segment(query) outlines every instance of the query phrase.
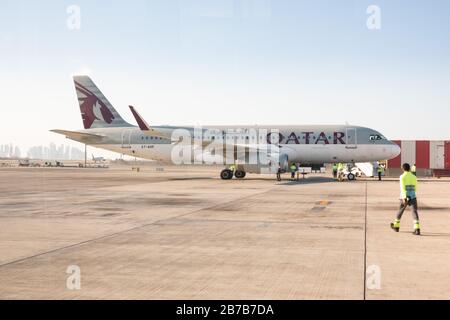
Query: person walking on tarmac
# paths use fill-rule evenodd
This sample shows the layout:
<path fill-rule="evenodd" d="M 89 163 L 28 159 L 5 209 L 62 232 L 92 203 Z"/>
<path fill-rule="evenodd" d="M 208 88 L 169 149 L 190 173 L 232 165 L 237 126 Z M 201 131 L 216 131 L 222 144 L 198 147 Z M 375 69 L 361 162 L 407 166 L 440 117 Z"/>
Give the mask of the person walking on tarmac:
<path fill-rule="evenodd" d="M 384 169 L 384 168 L 379 162 L 377 168 L 378 180 L 380 181 L 382 180 L 382 176 Z"/>
<path fill-rule="evenodd" d="M 343 163 L 339 163 L 337 167 L 337 171 L 338 179 L 339 181 L 343 181 L 344 172 L 343 174 L 344 167 Z"/>
<path fill-rule="evenodd" d="M 337 175 L 338 167 L 336 163 L 333 163 L 332 167 L 333 177 L 335 180 L 337 177 Z"/>
<path fill-rule="evenodd" d="M 294 180 L 295 178 L 295 174 L 297 170 L 297 165 L 296 167 L 295 163 L 292 163 L 290 167 L 291 176 L 291 180 Z"/>
<path fill-rule="evenodd" d="M 406 207 L 410 206 L 412 214 L 414 221 L 414 227 L 413 235 L 420 235 L 420 225 L 419 221 L 417 199 L 416 195 L 417 189 L 417 178 L 410 171 L 410 166 L 408 163 L 404 163 L 402 167 L 404 172 L 400 177 L 400 207 L 395 220 L 391 223 L 391 227 L 395 232 L 399 232 L 400 226 L 400 221 Z"/>
<path fill-rule="evenodd" d="M 416 164 L 413 164 L 412 168 L 411 166 L 411 172 L 415 177 L 416 175 Z"/>
<path fill-rule="evenodd" d="M 281 165 L 282 164 L 278 163 L 278 167 L 276 177 L 277 177 L 277 181 L 281 181 L 281 174 L 282 172 Z"/>

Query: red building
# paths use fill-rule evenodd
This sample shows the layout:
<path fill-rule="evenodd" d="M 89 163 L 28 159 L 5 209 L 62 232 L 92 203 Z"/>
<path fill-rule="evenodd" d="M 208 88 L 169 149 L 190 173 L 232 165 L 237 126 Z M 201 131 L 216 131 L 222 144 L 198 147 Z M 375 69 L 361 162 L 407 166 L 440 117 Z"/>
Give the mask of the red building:
<path fill-rule="evenodd" d="M 388 169 L 400 169 L 402 164 L 406 162 L 411 165 L 416 164 L 418 174 L 426 175 L 445 176 L 450 176 L 450 141 L 410 140 L 395 140 L 394 142 L 398 144 L 401 148 L 401 154 L 397 157 L 388 161 Z"/>

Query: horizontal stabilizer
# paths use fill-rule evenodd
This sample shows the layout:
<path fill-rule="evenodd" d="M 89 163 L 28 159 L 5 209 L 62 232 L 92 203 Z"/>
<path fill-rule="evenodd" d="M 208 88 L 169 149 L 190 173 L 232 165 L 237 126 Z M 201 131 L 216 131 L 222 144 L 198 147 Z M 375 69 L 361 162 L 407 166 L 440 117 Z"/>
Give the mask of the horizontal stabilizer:
<path fill-rule="evenodd" d="M 49 130 L 52 132 L 64 135 L 68 138 L 77 141 L 88 144 L 92 144 L 99 143 L 103 140 L 104 136 L 102 135 L 73 131 L 54 129 L 56 130 Z"/>

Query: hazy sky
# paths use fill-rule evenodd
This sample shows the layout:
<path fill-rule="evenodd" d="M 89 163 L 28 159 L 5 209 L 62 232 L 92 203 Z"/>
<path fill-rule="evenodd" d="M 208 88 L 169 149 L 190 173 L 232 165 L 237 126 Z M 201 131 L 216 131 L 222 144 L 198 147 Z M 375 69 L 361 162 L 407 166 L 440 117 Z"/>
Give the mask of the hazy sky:
<path fill-rule="evenodd" d="M 0 6 L 0 63 L 1 111 L 0 144 L 12 142 L 26 148 L 32 145 L 67 142 L 64 138 L 47 131 L 51 129 L 82 129 L 82 122 L 71 78 L 71 74 L 88 73 L 124 118 L 134 123 L 127 106 L 133 103 L 150 124 L 315 124 L 348 123 L 372 127 L 390 138 L 450 139 L 450 0 L 392 0 L 386 1 L 344 0 L 313 1 L 285 0 L 240 0 L 68 1 L 55 0 L 37 1 L 2 0 Z M 368 5 L 377 5 L 381 10 L 381 30 L 369 30 L 366 24 L 369 16 L 366 12 Z M 67 25 L 69 5 L 77 5 L 81 10 L 80 29 L 71 30 Z"/>

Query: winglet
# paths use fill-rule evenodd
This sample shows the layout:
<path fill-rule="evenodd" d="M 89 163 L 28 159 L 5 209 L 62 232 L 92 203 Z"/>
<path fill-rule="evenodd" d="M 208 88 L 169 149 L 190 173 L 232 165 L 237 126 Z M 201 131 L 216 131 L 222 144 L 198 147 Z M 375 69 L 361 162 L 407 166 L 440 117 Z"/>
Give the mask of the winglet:
<path fill-rule="evenodd" d="M 171 135 L 169 133 L 161 132 L 160 130 L 156 130 L 148 125 L 148 124 L 142 117 L 135 109 L 134 107 L 130 105 L 129 107 L 141 131 L 145 132 L 148 135 L 159 137 L 165 139 L 171 139 Z"/>
<path fill-rule="evenodd" d="M 129 107 L 139 127 L 142 131 L 152 131 L 151 127 L 147 124 L 147 123 L 142 117 L 135 109 L 134 107 L 130 105 Z"/>

